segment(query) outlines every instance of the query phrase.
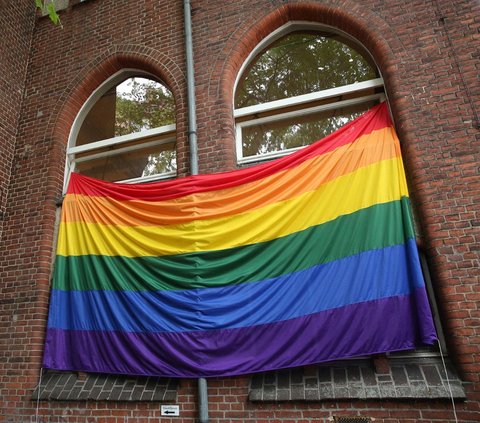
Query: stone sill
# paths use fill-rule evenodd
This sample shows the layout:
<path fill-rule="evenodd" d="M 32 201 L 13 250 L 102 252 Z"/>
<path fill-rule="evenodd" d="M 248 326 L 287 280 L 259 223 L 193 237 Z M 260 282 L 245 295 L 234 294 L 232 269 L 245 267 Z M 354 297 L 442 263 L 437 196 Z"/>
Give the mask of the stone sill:
<path fill-rule="evenodd" d="M 90 374 L 48 371 L 42 377 L 41 385 L 37 386 L 32 395 L 32 400 L 49 401 L 139 401 L 162 402 L 176 402 L 178 381 L 174 379 L 150 377 L 131 377 L 116 375 Z"/>
<path fill-rule="evenodd" d="M 373 360 L 369 359 L 343 361 L 302 368 L 260 374 L 252 376 L 249 400 L 253 402 L 317 401 L 327 400 L 376 399 L 451 399 L 447 378 L 451 388 L 454 399 L 465 400 L 465 392 L 461 381 L 450 363 L 447 363 L 447 376 L 440 357 L 427 357 L 429 358 L 389 359 L 389 371 L 376 374 Z"/>

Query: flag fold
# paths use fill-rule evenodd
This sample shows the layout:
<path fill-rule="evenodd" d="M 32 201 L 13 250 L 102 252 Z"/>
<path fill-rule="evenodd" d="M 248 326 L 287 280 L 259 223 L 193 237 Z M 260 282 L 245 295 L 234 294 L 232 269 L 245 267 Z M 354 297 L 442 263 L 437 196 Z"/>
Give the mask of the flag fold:
<path fill-rule="evenodd" d="M 400 149 L 385 103 L 378 105 L 329 136 L 289 156 L 257 166 L 220 174 L 202 175 L 149 184 L 113 184 L 73 173 L 63 204 L 44 353 L 44 367 L 59 370 L 176 377 L 206 377 L 238 375 L 304 365 L 370 354 L 409 349 L 435 342 L 436 336 L 420 266 Z"/>

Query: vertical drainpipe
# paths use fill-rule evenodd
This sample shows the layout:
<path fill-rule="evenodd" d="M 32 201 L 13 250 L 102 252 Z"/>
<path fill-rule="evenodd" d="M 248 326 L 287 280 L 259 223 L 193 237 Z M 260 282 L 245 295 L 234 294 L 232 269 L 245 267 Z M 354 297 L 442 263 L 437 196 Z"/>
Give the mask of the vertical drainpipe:
<path fill-rule="evenodd" d="M 208 423 L 209 419 L 208 414 L 208 401 L 207 380 L 204 378 L 198 378 L 198 394 L 199 416 L 199 423 Z"/>
<path fill-rule="evenodd" d="M 188 116 L 188 130 L 190 157 L 190 171 L 191 175 L 198 175 L 198 153 L 197 144 L 196 121 L 196 111 L 195 94 L 194 75 L 192 37 L 191 8 L 189 0 L 184 0 L 184 16 L 185 38 L 186 62 L 187 88 Z M 198 378 L 198 397 L 199 419 L 199 423 L 208 423 L 208 401 L 207 382 L 205 378 Z"/>
<path fill-rule="evenodd" d="M 196 116 L 195 90 L 194 81 L 193 51 L 192 44 L 192 32 L 191 11 L 190 0 L 184 0 L 184 15 L 185 37 L 186 61 L 187 91 L 188 113 L 188 131 L 190 155 L 190 171 L 191 175 L 198 175 L 198 154 L 197 149 Z"/>

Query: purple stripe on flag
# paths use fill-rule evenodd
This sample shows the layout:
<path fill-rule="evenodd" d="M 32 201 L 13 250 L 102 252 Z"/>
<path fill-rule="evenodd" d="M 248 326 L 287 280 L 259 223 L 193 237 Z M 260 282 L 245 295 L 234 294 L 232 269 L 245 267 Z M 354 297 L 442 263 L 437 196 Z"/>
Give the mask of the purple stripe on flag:
<path fill-rule="evenodd" d="M 391 351 L 410 349 L 426 344 L 432 344 L 436 338 L 425 289 L 420 287 L 411 296 L 398 296 L 350 305 L 294 319 L 269 324 L 233 329 L 198 332 L 129 333 L 123 332 L 75 331 L 48 329 L 44 360 L 44 367 L 54 369 L 136 375 L 155 375 L 169 377 L 189 377 L 230 376 L 312 364 L 332 360 Z"/>

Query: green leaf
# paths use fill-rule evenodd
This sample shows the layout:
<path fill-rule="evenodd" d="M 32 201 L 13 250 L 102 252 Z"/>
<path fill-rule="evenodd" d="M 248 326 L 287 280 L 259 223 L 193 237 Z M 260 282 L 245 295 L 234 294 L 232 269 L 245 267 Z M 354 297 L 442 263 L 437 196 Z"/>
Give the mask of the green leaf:
<path fill-rule="evenodd" d="M 53 2 L 52 2 L 47 5 L 47 11 L 49 15 L 50 20 L 56 25 L 57 25 L 60 23 L 60 19 L 55 9 Z"/>
<path fill-rule="evenodd" d="M 47 12 L 50 20 L 56 25 L 60 25 L 61 28 L 62 26 L 59 15 L 57 14 L 53 0 L 48 0 L 48 4 L 44 3 L 44 0 L 35 0 L 35 4 L 37 8 L 38 8 L 43 12 L 41 13 Z"/>

